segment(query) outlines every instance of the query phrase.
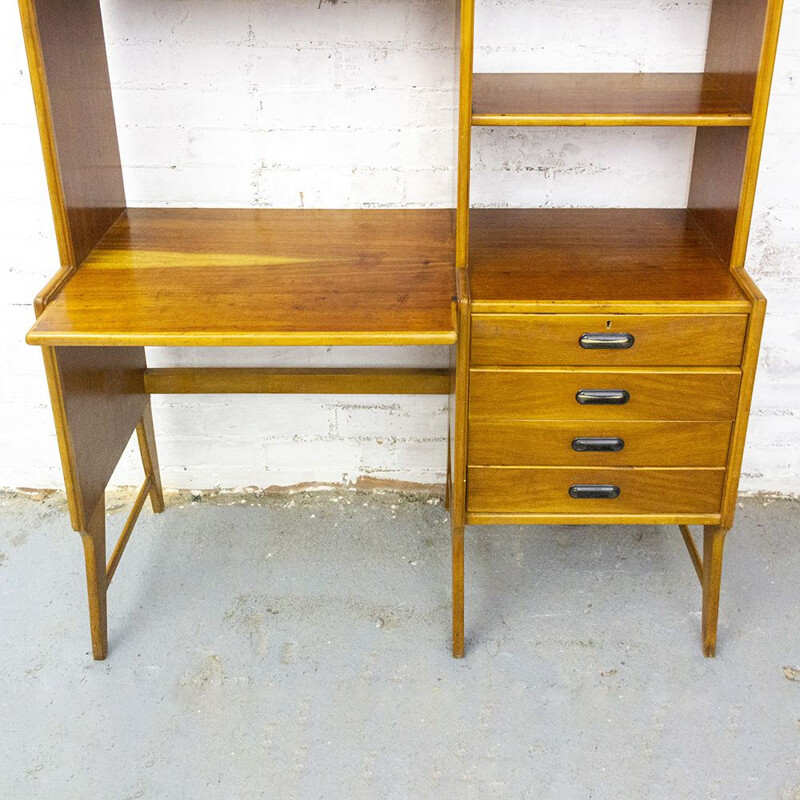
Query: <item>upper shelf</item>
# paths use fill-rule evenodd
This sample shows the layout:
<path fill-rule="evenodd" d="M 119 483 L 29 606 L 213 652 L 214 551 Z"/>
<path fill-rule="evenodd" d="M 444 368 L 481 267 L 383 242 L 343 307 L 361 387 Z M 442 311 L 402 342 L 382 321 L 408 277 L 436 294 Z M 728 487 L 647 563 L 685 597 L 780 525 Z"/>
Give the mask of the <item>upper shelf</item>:
<path fill-rule="evenodd" d="M 453 212 L 449 210 L 393 210 L 127 209 L 40 316 L 26 340 L 34 345 L 408 345 L 449 344 L 455 341 L 454 311 Z"/>
<path fill-rule="evenodd" d="M 476 73 L 473 80 L 473 125 L 488 126 L 656 126 L 748 126 L 752 120 L 750 112 L 738 104 L 710 75 L 699 73 L 550 73 L 535 74 L 515 73 Z"/>

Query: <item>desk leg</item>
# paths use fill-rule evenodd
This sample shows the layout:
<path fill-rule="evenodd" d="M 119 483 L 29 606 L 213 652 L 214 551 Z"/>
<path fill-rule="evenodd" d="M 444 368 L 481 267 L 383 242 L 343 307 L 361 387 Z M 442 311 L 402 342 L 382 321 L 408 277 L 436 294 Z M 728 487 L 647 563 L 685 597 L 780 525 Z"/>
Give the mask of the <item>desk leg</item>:
<path fill-rule="evenodd" d="M 454 658 L 464 658 L 464 524 L 457 524 L 451 516 L 452 562 L 452 653 Z"/>
<path fill-rule="evenodd" d="M 449 432 L 448 433 L 447 462 L 445 492 L 445 510 L 450 511 L 452 503 L 451 480 L 452 480 L 451 467 L 451 444 Z"/>
<path fill-rule="evenodd" d="M 107 653 L 106 598 L 108 582 L 105 558 L 105 489 L 134 432 L 138 430 L 145 470 L 151 475 L 151 497 L 155 509 L 162 504 L 148 395 L 144 391 L 145 352 L 141 347 L 59 347 L 42 347 L 53 411 L 72 527 L 81 534 L 86 565 L 93 652 L 95 659 L 104 659 Z"/>
<path fill-rule="evenodd" d="M 107 619 L 107 594 L 105 520 L 105 503 L 97 506 L 87 526 L 87 530 L 80 532 L 84 549 L 93 658 L 101 661 L 106 658 L 108 650 Z"/>
<path fill-rule="evenodd" d="M 162 486 L 155 442 L 155 438 L 152 414 L 150 402 L 148 401 L 136 429 L 145 475 L 152 477 L 152 485 L 150 491 L 151 504 L 154 512 L 159 513 L 164 511 L 163 487 Z"/>
<path fill-rule="evenodd" d="M 703 557 L 702 604 L 702 628 L 703 648 L 704 656 L 713 657 L 715 653 L 717 634 L 723 549 L 727 529 L 716 526 L 705 526 L 704 531 Z"/>

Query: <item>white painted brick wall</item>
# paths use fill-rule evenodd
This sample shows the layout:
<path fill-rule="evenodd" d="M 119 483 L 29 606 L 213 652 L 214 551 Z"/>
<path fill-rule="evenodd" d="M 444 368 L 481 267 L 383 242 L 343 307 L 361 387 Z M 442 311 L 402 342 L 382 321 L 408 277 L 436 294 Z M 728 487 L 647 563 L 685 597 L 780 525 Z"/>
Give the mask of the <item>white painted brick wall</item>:
<path fill-rule="evenodd" d="M 144 0 L 102 0 L 129 204 L 290 207 L 450 206 L 453 194 L 453 0 Z M 376 478 L 427 483 L 443 481 L 446 418 L 444 398 L 227 396 L 154 398 L 164 482 L 171 487 L 266 486 Z M 0 3 L 0 307 L 0 486 L 61 486 L 60 468 L 39 352 L 21 341 L 32 320 L 31 300 L 58 265 L 16 4 Z M 770 302 L 742 488 L 800 494 L 800 53 L 800 0 L 787 0 L 748 264 Z M 475 136 L 474 204 L 479 205 L 543 205 L 682 206 L 687 196 L 693 131 L 680 129 L 478 130 Z M 690 71 L 702 68 L 710 0 L 480 0 L 477 16 L 477 70 Z M 444 365 L 448 354 L 440 348 L 246 348 L 226 350 L 152 350 L 148 356 L 155 365 Z M 138 483 L 139 469 L 132 447 L 114 479 L 121 484 Z"/>

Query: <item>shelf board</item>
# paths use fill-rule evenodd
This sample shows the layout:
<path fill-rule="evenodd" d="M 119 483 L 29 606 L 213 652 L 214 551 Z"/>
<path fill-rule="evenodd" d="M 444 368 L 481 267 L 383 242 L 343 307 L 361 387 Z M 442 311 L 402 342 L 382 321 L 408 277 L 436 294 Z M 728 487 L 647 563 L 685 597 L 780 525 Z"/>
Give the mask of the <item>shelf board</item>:
<path fill-rule="evenodd" d="M 171 209 L 127 209 L 48 306 L 28 335 L 27 342 L 38 345 L 374 345 L 450 344 L 455 341 L 454 307 L 453 214 L 452 210 L 345 210 Z"/>
<path fill-rule="evenodd" d="M 752 116 L 736 102 L 711 75 L 700 73 L 479 73 L 474 75 L 472 124 L 481 126 L 749 126 Z"/>
<path fill-rule="evenodd" d="M 473 209 L 470 213 L 470 246 L 469 269 L 472 304 L 474 312 L 540 312 L 629 311 L 645 313 L 690 312 L 747 312 L 752 305 L 726 264 L 719 258 L 691 214 L 686 209 Z"/>

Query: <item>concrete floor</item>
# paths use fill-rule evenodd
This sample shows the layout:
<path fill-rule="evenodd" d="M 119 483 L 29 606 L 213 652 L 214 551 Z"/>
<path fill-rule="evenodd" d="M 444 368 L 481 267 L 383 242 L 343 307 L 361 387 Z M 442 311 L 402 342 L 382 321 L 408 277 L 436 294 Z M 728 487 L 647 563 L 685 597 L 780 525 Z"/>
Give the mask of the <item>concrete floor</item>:
<path fill-rule="evenodd" d="M 15 495 L 0 496 L 0 642 L 0 796 L 6 800 L 249 798 L 349 800 L 368 798 L 623 800 L 695 798 L 800 800 L 800 502 L 745 500 L 727 545 L 718 656 L 705 661 L 699 646 L 699 588 L 677 528 L 468 528 L 467 659 L 450 659 L 448 518 L 438 501 L 399 495 L 346 492 L 266 498 L 221 495 L 194 502 L 186 495 L 172 495 L 163 516 L 144 512 L 110 592 L 110 658 L 101 664 L 90 660 L 80 538 L 70 530 L 60 494 L 39 501 Z M 125 517 L 119 496 L 109 517 L 109 538 L 116 535 Z"/>

